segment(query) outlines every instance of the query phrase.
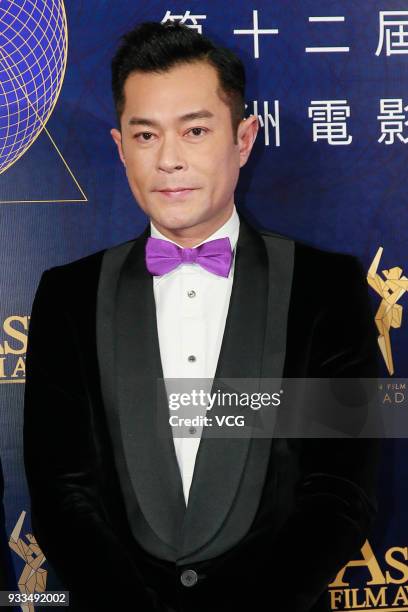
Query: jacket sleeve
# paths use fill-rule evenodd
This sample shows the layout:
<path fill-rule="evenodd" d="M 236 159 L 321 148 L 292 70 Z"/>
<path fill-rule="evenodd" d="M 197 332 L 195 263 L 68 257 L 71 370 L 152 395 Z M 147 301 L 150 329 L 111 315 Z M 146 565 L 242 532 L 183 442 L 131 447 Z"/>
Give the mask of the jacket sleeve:
<path fill-rule="evenodd" d="M 380 453 L 380 439 L 357 437 L 349 438 L 317 438 L 301 440 L 301 475 L 296 487 L 293 507 L 280 529 L 269 538 L 266 531 L 254 532 L 241 548 L 235 566 L 245 568 L 241 582 L 237 575 L 227 596 L 230 603 L 235 602 L 238 609 L 251 609 L 263 589 L 268 607 L 256 606 L 257 610 L 275 610 L 281 612 L 308 612 L 324 594 L 328 585 L 344 565 L 355 556 L 360 557 L 359 550 L 368 536 L 376 514 L 377 467 Z M 376 333 L 369 301 L 365 276 L 357 259 L 343 255 L 339 270 L 333 269 L 333 276 L 325 278 L 326 301 L 315 319 L 313 357 L 310 376 L 318 378 L 346 379 L 372 378 L 374 385 L 378 372 Z"/>
<path fill-rule="evenodd" d="M 128 554 L 106 516 L 97 489 L 97 464 L 92 436 L 92 410 L 80 368 L 80 339 L 64 306 L 59 283 L 55 283 L 54 270 L 44 272 L 35 296 L 29 327 L 27 352 L 24 421 L 24 457 L 27 480 L 30 494 L 33 532 L 42 550 L 73 599 L 88 610 L 133 609 L 142 612 L 163 610 L 154 593 L 143 582 L 134 559 Z"/>

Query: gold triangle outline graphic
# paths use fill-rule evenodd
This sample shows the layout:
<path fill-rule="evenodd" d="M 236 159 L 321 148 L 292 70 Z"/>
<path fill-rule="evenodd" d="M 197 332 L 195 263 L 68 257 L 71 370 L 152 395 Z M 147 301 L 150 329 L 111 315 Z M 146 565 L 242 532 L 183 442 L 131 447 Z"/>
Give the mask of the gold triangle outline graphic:
<path fill-rule="evenodd" d="M 64 1 L 61 0 L 61 4 L 62 16 L 64 24 L 64 31 L 65 35 L 64 42 L 65 50 L 63 66 L 63 71 L 56 97 L 45 121 L 42 120 L 34 108 L 27 94 L 25 96 L 28 104 L 36 116 L 38 120 L 42 125 L 42 130 L 39 131 L 34 140 L 30 143 L 30 147 L 40 135 L 44 131 L 45 131 L 65 166 L 78 189 L 83 197 L 80 199 L 75 199 L 25 200 L 0 200 L 0 204 L 49 203 L 84 203 L 89 201 L 86 195 L 76 179 L 74 175 L 59 149 L 45 125 L 51 116 L 59 98 L 64 80 L 66 70 L 68 53 L 68 25 Z M 0 49 L 0 54 L 3 60 L 5 59 L 3 54 Z M 27 152 L 23 151 L 20 156 Z M 12 165 L 17 161 L 16 159 Z"/>
<path fill-rule="evenodd" d="M 35 200 L 0 200 L 0 204 L 10 204 L 14 203 L 19 204 L 42 203 L 85 203 L 89 201 L 84 191 L 77 180 L 65 159 L 51 135 L 49 131 L 44 124 L 42 132 L 45 132 L 50 140 L 75 184 L 82 196 L 82 199 L 57 199 Z"/>

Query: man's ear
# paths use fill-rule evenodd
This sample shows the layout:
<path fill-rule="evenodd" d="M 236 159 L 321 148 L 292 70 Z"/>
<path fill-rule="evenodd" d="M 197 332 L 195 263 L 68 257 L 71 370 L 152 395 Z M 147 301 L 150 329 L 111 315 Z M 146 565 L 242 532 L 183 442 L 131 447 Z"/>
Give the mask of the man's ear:
<path fill-rule="evenodd" d="M 117 147 L 119 155 L 120 158 L 126 169 L 126 163 L 125 158 L 123 153 L 122 142 L 121 132 L 117 129 L 113 127 L 110 131 L 110 133 Z"/>
<path fill-rule="evenodd" d="M 255 141 L 259 127 L 258 117 L 255 115 L 250 115 L 248 118 L 242 119 L 238 127 L 237 137 L 240 156 L 240 167 L 244 166 L 248 159 Z"/>

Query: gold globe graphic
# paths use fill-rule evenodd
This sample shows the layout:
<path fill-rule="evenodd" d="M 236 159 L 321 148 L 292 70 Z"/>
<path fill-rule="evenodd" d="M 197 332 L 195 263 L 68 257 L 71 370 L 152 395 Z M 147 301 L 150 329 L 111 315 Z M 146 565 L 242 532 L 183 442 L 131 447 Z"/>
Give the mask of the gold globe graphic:
<path fill-rule="evenodd" d="M 41 133 L 51 115 L 59 96 L 64 77 L 67 59 L 68 43 L 66 14 L 63 0 L 0 0 L 0 174 L 5 172 L 11 166 L 27 151 Z"/>

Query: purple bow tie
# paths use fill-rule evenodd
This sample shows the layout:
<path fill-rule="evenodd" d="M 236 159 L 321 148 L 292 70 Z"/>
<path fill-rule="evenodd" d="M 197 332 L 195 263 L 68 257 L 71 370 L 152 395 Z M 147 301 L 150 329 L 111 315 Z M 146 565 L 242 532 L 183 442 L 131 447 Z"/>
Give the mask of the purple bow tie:
<path fill-rule="evenodd" d="M 147 269 L 152 275 L 159 276 L 169 272 L 183 263 L 197 263 L 205 269 L 217 275 L 228 277 L 232 261 L 232 255 L 231 246 L 229 238 L 221 238 L 209 241 L 195 248 L 182 248 L 171 242 L 161 239 L 149 237 L 146 244 L 146 249 L 145 256 Z"/>

